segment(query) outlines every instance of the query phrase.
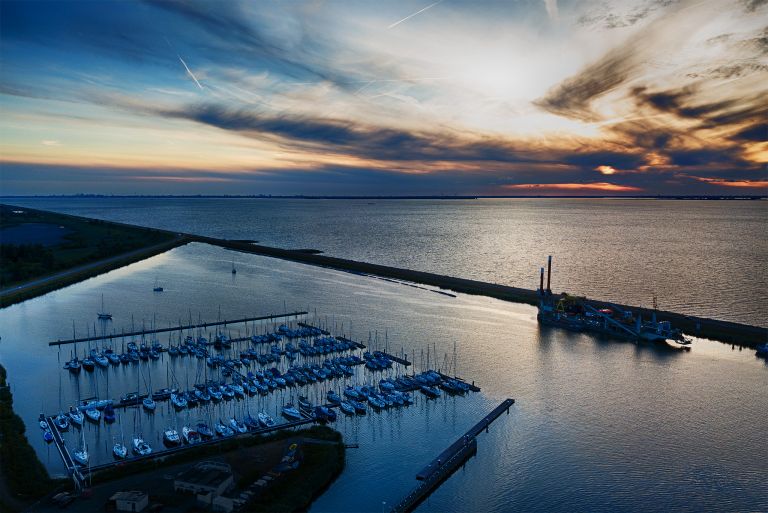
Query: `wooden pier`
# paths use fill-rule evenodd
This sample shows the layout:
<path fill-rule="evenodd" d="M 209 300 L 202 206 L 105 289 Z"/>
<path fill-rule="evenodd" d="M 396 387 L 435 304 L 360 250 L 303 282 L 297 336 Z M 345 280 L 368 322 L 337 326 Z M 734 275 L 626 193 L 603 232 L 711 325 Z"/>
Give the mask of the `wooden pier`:
<path fill-rule="evenodd" d="M 416 477 L 421 482 L 399 503 L 390 511 L 399 513 L 411 511 L 424 500 L 446 479 L 469 458 L 476 453 L 477 447 L 476 437 L 505 411 L 509 413 L 510 407 L 515 403 L 515 399 L 506 399 L 462 436 L 419 472 Z"/>
<path fill-rule="evenodd" d="M 114 339 L 126 337 L 135 337 L 150 334 L 197 329 L 223 325 L 245 323 L 254 321 L 269 320 L 290 317 L 308 315 L 306 311 L 295 312 L 254 317 L 203 323 L 197 324 L 137 331 L 117 334 L 117 333 L 89 337 L 75 338 L 67 340 L 61 340 L 49 342 L 48 346 L 56 346 L 83 342 Z"/>

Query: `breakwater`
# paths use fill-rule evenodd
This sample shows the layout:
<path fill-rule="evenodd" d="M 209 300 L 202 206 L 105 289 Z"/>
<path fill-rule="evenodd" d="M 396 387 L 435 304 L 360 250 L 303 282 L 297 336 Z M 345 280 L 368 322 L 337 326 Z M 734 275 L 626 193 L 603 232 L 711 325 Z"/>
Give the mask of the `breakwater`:
<path fill-rule="evenodd" d="M 467 294 L 487 296 L 506 301 L 537 305 L 538 301 L 538 294 L 536 290 L 509 286 L 425 272 L 339 258 L 297 250 L 271 247 L 240 240 L 231 240 L 174 232 L 165 232 L 178 237 L 174 242 L 175 246 L 191 242 L 200 242 L 242 252 L 272 257 L 312 265 L 350 272 L 418 283 Z M 668 321 L 688 335 L 702 337 L 742 346 L 754 347 L 768 341 L 768 328 L 702 317 L 686 315 L 668 311 L 659 310 L 655 312 L 658 321 Z M 598 308 L 608 307 L 615 305 L 623 309 L 631 309 L 649 319 L 654 310 L 634 306 L 589 299 L 589 303 Z M 121 226 L 134 226 L 123 223 L 112 223 L 108 221 L 101 221 Z M 60 215 L 83 219 L 87 218 L 65 214 Z M 29 210 L 36 210 L 25 207 L 17 207 Z"/>

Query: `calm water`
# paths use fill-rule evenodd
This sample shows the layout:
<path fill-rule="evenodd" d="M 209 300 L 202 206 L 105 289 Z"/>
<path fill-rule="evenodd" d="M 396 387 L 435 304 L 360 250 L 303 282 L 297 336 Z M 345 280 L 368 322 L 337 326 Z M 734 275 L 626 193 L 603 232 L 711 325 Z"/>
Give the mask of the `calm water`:
<path fill-rule="evenodd" d="M 54 448 L 44 444 L 35 420 L 41 409 L 51 412 L 91 394 L 114 397 L 136 389 L 136 367 L 118 367 L 73 377 L 59 365 L 70 353 L 48 347 L 46 341 L 71 336 L 73 320 L 78 334 L 93 328 L 102 295 L 114 319 L 110 329 L 119 330 L 155 320 L 160 327 L 189 318 L 216 319 L 219 307 L 228 318 L 303 308 L 359 339 L 385 334 L 393 351 L 405 350 L 418 365 L 427 349 L 441 362 L 452 358 L 455 343 L 459 375 L 475 380 L 483 392 L 469 396 L 428 401 L 420 396 L 412 407 L 341 421 L 337 424 L 347 441 L 361 446 L 347 451 L 347 470 L 313 506 L 313 511 L 381 511 L 401 498 L 416 482 L 415 473 L 505 397 L 515 397 L 518 403 L 478 438 L 478 454 L 440 488 L 418 511 L 659 511 L 678 510 L 767 511 L 765 432 L 768 422 L 768 366 L 751 351 L 740 351 L 716 342 L 697 340 L 689 353 L 673 352 L 538 327 L 534 308 L 461 294 L 454 298 L 373 278 L 249 255 L 234 254 L 238 275 L 230 275 L 231 252 L 195 243 L 0 311 L 0 360 L 7 367 L 17 410 L 27 423 L 30 438 L 44 463 L 55 473 L 62 469 Z M 192 382 L 198 369 L 194 359 L 180 360 L 169 366 L 167 355 L 152 364 L 152 387 L 164 386 L 168 375 Z M 120 436 L 120 422 L 108 427 L 86 426 L 86 438 L 95 462 L 109 461 L 112 436 Z M 162 402 L 153 416 L 137 411 L 142 430 L 159 448 L 162 429 L 174 418 Z M 290 395 L 283 392 L 250 407 L 274 411 Z M 134 409 L 121 415 L 126 439 L 134 431 Z M 241 402 L 213 413 L 222 417 L 245 405 Z M 167 291 L 159 295 L 151 291 L 157 277 Z M 69 432 L 66 443 L 76 447 L 79 435 Z M 192 420 L 205 416 L 195 409 Z"/>
<path fill-rule="evenodd" d="M 656 295 L 660 309 L 768 326 L 768 201 L 680 201 L 609 199 L 525 199 L 456 201 L 394 200 L 184 199 L 80 199 L 44 198 L 11 200 L 17 204 L 123 222 L 225 238 L 258 240 L 264 244 L 290 248 L 315 248 L 340 257 L 529 288 L 538 287 L 538 270 L 550 253 L 556 257 L 552 289 L 649 307 Z"/>

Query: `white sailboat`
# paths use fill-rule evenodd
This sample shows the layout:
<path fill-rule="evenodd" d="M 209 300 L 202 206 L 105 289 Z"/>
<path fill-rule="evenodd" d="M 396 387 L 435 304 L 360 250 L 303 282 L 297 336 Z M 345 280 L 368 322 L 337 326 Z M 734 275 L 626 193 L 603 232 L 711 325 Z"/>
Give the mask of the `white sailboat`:
<path fill-rule="evenodd" d="M 72 459 L 77 463 L 82 466 L 88 466 L 89 456 L 85 442 L 84 435 L 84 430 L 81 430 L 82 440 L 82 444 L 80 449 L 73 451 L 72 455 Z"/>
<path fill-rule="evenodd" d="M 121 438 L 119 442 L 115 442 L 112 449 L 113 454 L 116 459 L 125 459 L 127 455 L 127 449 L 122 441 L 124 440 L 123 433 L 122 423 L 120 423 L 121 429 Z"/>
<path fill-rule="evenodd" d="M 112 320 L 112 314 L 106 312 L 105 308 L 104 307 L 104 297 L 102 293 L 101 300 L 101 310 L 98 314 L 98 319 L 103 320 Z"/>

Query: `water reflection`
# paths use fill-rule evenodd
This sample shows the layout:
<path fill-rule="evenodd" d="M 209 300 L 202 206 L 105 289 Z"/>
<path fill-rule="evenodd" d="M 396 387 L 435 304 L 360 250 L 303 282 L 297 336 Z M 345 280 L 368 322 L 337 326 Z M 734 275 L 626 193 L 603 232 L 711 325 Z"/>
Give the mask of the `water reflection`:
<path fill-rule="evenodd" d="M 247 255 L 237 255 L 237 276 L 232 278 L 230 252 L 196 243 L 0 311 L 0 357 L 8 371 L 17 410 L 27 424 L 31 442 L 48 468 L 59 473 L 62 467 L 54 450 L 43 442 L 35 421 L 40 411 L 54 412 L 89 396 L 113 397 L 145 387 L 136 365 L 113 366 L 74 376 L 61 369 L 71 348 L 51 349 L 46 341 L 70 337 L 73 319 L 78 335 L 93 329 L 102 292 L 114 321 L 106 328 L 119 332 L 143 324 L 165 326 L 190 318 L 215 319 L 219 314 L 231 318 L 299 309 L 317 310 L 316 320 L 363 341 L 378 334 L 396 353 L 403 349 L 419 367 L 429 350 L 430 362 L 452 361 L 455 346 L 458 374 L 478 383 L 483 392 L 465 397 L 442 397 L 431 401 L 418 394 L 410 407 L 353 417 L 340 416 L 337 425 L 348 443 L 358 443 L 361 448 L 348 450 L 346 471 L 314 505 L 313 511 L 380 511 L 382 500 L 394 505 L 414 484 L 417 471 L 507 396 L 518 400 L 510 415 L 504 415 L 479 437 L 478 454 L 418 509 L 422 511 L 504 511 L 512 509 L 551 511 L 667 510 L 673 508 L 763 510 L 768 508 L 761 486 L 768 464 L 760 457 L 763 441 L 759 426 L 768 425 L 768 383 L 765 364 L 755 359 L 752 352 L 734 351 L 724 344 L 697 340 L 691 353 L 677 353 L 538 326 L 533 308 L 474 296 L 449 297 L 372 278 Z M 94 459 L 108 461 L 113 437 L 131 437 L 135 423 L 158 449 L 165 426 L 265 409 L 278 419 L 280 405 L 296 397 L 297 392 L 279 391 L 268 396 L 176 413 L 163 401 L 153 415 L 136 408 L 121 410 L 116 424 L 83 427 Z M 190 387 L 211 372 L 194 358 L 163 355 L 158 361 L 142 362 L 151 372 L 154 390 L 177 381 Z M 707 487 L 723 475 L 729 475 L 729 487 L 718 492 Z M 160 295 L 151 291 L 158 276 L 167 290 Z M 70 447 L 80 443 L 76 430 L 66 434 Z M 324 384 L 306 391 L 320 397 L 330 385 Z M 368 380 L 366 371 L 358 368 L 352 381 Z M 248 330 L 272 329 L 273 325 L 258 324 Z M 81 343 L 76 350 L 82 355 L 89 347 Z"/>

